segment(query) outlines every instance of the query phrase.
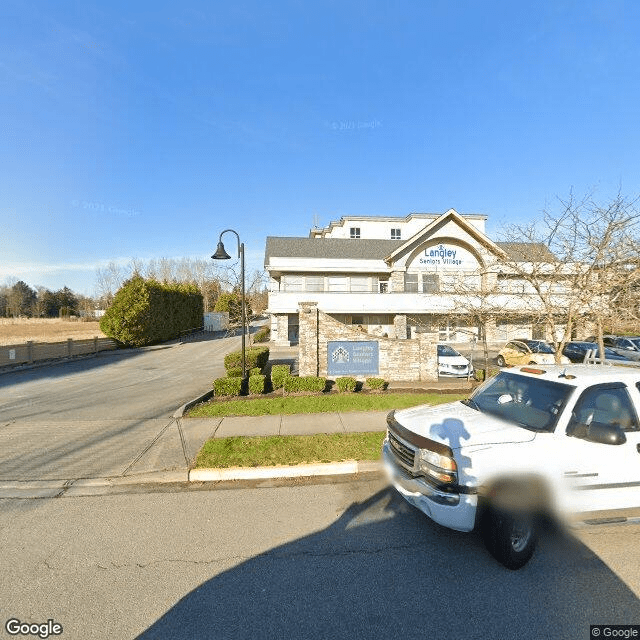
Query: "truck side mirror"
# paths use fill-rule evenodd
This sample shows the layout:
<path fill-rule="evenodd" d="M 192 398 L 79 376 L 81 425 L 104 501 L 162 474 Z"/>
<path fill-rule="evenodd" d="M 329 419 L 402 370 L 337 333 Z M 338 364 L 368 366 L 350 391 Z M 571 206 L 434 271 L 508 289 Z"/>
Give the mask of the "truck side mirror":
<path fill-rule="evenodd" d="M 607 425 L 599 423 L 593 423 L 587 427 L 585 439 L 590 442 L 603 444 L 618 445 L 624 444 L 626 441 L 626 437 L 622 428 L 618 425 Z"/>

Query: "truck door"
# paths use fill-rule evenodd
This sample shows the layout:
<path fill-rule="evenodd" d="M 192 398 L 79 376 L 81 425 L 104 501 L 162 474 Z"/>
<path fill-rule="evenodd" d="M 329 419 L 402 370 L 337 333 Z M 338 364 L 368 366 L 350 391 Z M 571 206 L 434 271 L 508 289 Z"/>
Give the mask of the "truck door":
<path fill-rule="evenodd" d="M 622 383 L 611 383 L 592 386 L 582 393 L 575 405 L 562 442 L 563 475 L 570 490 L 570 501 L 579 512 L 600 511 L 633 510 L 625 515 L 640 516 L 640 425 L 634 401 L 640 406 L 640 394 L 636 388 L 630 389 Z M 608 444 L 593 441 L 592 434 L 598 429 L 602 432 L 616 427 L 622 429 L 624 443 Z"/>

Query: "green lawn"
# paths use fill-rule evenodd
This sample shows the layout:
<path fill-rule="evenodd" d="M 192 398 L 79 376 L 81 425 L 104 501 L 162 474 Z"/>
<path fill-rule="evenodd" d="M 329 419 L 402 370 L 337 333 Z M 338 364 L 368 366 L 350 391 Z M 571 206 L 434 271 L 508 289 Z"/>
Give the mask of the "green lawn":
<path fill-rule="evenodd" d="M 196 468 L 255 467 L 259 466 L 294 465 L 302 463 L 337 462 L 348 460 L 376 460 L 380 458 L 381 448 L 385 432 L 365 432 L 358 433 L 322 434 L 307 436 L 237 437 L 208 440 L 204 445 L 196 458 Z"/>
<path fill-rule="evenodd" d="M 396 393 L 374 394 L 343 393 L 303 396 L 283 396 L 264 398 L 243 398 L 225 401 L 216 400 L 198 405 L 188 413 L 188 417 L 258 416 L 263 415 L 291 414 L 400 409 L 423 404 L 438 404 L 456 401 L 465 398 L 469 394 L 413 393 Z"/>

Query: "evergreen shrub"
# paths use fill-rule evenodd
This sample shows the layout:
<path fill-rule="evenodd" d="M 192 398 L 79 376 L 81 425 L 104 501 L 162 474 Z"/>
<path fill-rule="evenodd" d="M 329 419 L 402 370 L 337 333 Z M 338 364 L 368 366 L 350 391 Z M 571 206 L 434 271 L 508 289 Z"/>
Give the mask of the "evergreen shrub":
<path fill-rule="evenodd" d="M 356 390 L 357 382 L 355 378 L 350 376 L 346 376 L 344 377 L 340 377 L 335 380 L 337 386 L 339 391 L 344 392 L 353 392 Z"/>
<path fill-rule="evenodd" d="M 373 390 L 377 390 L 381 391 L 386 389 L 389 383 L 382 378 L 370 377 L 366 379 L 366 383 L 369 388 Z"/>
<path fill-rule="evenodd" d="M 326 387 L 326 378 L 323 377 L 307 376 L 300 377 L 296 376 L 287 376 L 284 381 L 284 389 L 287 393 L 305 391 L 319 393 L 323 392 Z"/>
<path fill-rule="evenodd" d="M 247 370 L 250 370 L 256 368 L 262 369 L 268 361 L 269 355 L 269 347 L 252 347 L 245 350 L 245 362 Z M 227 370 L 238 367 L 242 367 L 242 351 L 236 351 L 226 355 L 224 359 L 224 365 Z"/>
<path fill-rule="evenodd" d="M 249 391 L 250 394 L 262 394 L 265 390 L 265 386 L 266 376 L 259 374 L 250 376 L 248 381 Z"/>
<path fill-rule="evenodd" d="M 115 296 L 113 302 L 100 321 L 100 327 L 104 334 L 123 344 L 136 347 L 163 342 L 178 337 L 181 332 L 201 326 L 203 322 L 203 298 L 197 286 L 189 284 L 167 284 L 152 280 L 146 280 L 139 276 L 135 276 L 123 284 Z"/>
<path fill-rule="evenodd" d="M 241 392 L 243 379 L 240 375 L 235 377 L 228 377 L 218 378 L 213 381 L 214 396 L 239 396 Z"/>
<path fill-rule="evenodd" d="M 271 379 L 273 390 L 283 388 L 285 379 L 290 376 L 290 365 L 273 365 L 271 369 Z"/>

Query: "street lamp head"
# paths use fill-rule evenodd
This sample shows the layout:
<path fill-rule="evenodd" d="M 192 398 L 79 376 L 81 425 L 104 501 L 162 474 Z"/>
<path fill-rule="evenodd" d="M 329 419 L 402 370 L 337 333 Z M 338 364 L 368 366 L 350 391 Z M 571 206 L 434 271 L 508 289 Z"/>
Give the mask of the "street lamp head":
<path fill-rule="evenodd" d="M 224 260 L 232 258 L 225 250 L 224 246 L 222 241 L 219 241 L 217 245 L 217 249 L 215 253 L 211 257 L 212 259 L 219 260 Z"/>

